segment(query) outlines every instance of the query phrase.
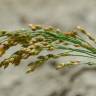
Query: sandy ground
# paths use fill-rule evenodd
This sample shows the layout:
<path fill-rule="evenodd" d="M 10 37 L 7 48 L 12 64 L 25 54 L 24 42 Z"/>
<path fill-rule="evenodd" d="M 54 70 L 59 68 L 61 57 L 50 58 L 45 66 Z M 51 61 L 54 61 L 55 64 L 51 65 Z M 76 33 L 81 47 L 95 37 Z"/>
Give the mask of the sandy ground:
<path fill-rule="evenodd" d="M 96 68 L 90 68 L 87 66 L 82 66 L 74 67 L 62 70 L 63 71 L 58 71 L 56 70 L 52 67 L 50 62 L 38 70 L 37 70 L 33 73 L 29 74 L 25 74 L 26 69 L 25 67 L 28 62 L 29 61 L 26 61 L 26 65 L 24 61 L 20 66 L 14 68 L 14 66 L 9 66 L 6 70 L 0 69 L 0 96 L 96 96 Z M 95 33 L 96 27 L 96 0 L 0 0 L 0 28 L 10 29 L 12 30 L 27 26 L 29 23 L 33 23 L 47 25 L 51 25 L 55 27 L 57 27 L 65 31 L 68 31 L 78 25 L 84 26 L 88 31 L 93 31 L 91 32 Z"/>

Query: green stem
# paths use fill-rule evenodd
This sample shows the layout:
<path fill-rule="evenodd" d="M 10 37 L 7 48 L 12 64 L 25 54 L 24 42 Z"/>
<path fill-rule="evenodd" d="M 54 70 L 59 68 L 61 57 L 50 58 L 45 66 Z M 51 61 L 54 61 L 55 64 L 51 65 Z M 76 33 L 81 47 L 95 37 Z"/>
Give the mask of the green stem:
<path fill-rule="evenodd" d="M 60 34 L 58 34 L 50 32 L 45 32 L 45 33 L 50 35 L 60 40 L 65 40 L 73 43 L 78 44 L 84 48 L 88 49 L 90 51 L 95 54 L 96 54 L 96 49 L 92 47 L 92 48 L 88 46 L 86 46 L 83 44 L 82 43 L 79 39 L 71 37 L 72 36 L 66 36 L 63 34 L 58 33 Z"/>
<path fill-rule="evenodd" d="M 57 46 L 58 49 L 62 49 L 75 51 L 78 52 L 87 54 L 94 57 L 95 59 L 96 56 L 92 54 L 91 53 L 91 52 L 85 50 L 77 49 L 69 48 L 62 46 Z"/>

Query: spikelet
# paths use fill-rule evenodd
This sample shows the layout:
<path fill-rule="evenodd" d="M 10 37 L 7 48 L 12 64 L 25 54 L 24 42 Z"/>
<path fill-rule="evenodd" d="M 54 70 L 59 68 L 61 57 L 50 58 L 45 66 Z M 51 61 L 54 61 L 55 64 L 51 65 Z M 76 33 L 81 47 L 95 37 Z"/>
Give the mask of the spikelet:
<path fill-rule="evenodd" d="M 28 65 L 28 69 L 27 73 L 29 73 L 37 69 L 48 61 L 48 60 L 53 59 L 57 59 L 61 57 L 67 57 L 74 56 L 86 58 L 91 58 L 96 59 L 96 48 L 92 46 L 90 42 L 88 42 L 79 35 L 78 34 L 78 30 L 90 39 L 92 41 L 96 44 L 96 40 L 92 37 L 90 33 L 86 31 L 82 28 L 78 26 L 77 29 L 79 29 L 77 30 L 73 31 L 73 30 L 69 32 L 63 32 L 59 29 L 54 28 L 51 26 L 44 26 L 32 24 L 29 24 L 29 29 L 17 30 L 13 32 L 11 32 L 3 30 L 0 31 L 0 38 L 4 37 L 4 35 L 7 39 L 3 40 L 5 41 L 0 41 L 0 57 L 2 57 L 7 50 L 12 47 L 18 44 L 22 45 L 22 48 L 14 53 L 9 57 L 0 62 L 0 67 L 6 68 L 10 65 L 12 65 L 12 64 L 16 66 L 20 64 L 20 63 L 23 59 L 25 60 L 29 58 L 31 56 L 37 56 L 37 59 L 37 60 L 32 62 L 29 64 Z M 71 66 L 80 64 L 79 60 L 69 60 L 68 63 L 63 63 L 57 64 L 56 69 L 61 69 L 67 66 Z M 43 56 L 43 55 L 38 56 L 43 50 L 51 51 L 58 50 L 62 50 L 62 52 L 57 54 L 48 54 Z M 90 63 L 85 63 L 88 64 Z"/>

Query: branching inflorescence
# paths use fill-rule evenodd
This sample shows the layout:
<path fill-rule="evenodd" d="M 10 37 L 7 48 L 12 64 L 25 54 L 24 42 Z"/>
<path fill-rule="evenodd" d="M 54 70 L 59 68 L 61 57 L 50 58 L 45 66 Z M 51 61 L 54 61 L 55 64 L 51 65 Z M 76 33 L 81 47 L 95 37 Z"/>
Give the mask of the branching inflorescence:
<path fill-rule="evenodd" d="M 0 62 L 0 67 L 4 67 L 4 69 L 8 67 L 9 64 L 19 65 L 22 59 L 27 59 L 28 57 L 37 55 L 37 60 L 28 64 L 29 70 L 26 72 L 28 73 L 33 71 L 40 66 L 50 59 L 54 59 L 62 57 L 71 56 L 77 56 L 91 58 L 95 59 L 96 57 L 96 49 L 94 45 L 96 44 L 96 40 L 86 31 L 82 28 L 78 26 L 73 31 L 69 32 L 63 32 L 58 29 L 51 27 L 46 27 L 38 25 L 34 25 L 30 24 L 30 28 L 29 29 L 17 30 L 13 32 L 5 31 L 0 31 L 0 56 L 1 58 L 4 54 L 9 48 L 18 44 L 22 45 L 22 48 L 14 53 L 8 58 Z M 70 59 L 70 62 L 66 63 L 67 64 L 63 63 L 57 64 L 56 67 L 58 69 L 60 69 L 66 66 L 71 65 L 80 64 L 80 62 L 79 60 L 75 61 L 76 60 L 71 61 Z M 62 48 L 62 52 L 60 53 L 55 54 L 39 55 L 39 53 L 43 50 L 53 51 L 54 50 L 61 50 Z M 88 38 L 89 40 L 93 43 L 88 42 Z M 90 62 L 89 62 L 85 64 L 90 64 Z M 84 35 L 84 39 L 83 37 Z M 86 40 L 85 38 L 86 36 Z"/>

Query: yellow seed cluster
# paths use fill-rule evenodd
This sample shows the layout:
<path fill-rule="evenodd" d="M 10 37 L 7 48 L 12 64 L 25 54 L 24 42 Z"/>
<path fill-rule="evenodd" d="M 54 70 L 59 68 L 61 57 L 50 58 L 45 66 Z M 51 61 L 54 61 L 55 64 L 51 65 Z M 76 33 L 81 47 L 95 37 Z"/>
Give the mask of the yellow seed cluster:
<path fill-rule="evenodd" d="M 2 42 L 0 40 L 0 57 L 11 47 L 16 45 L 19 44 L 22 46 L 22 49 L 14 53 L 8 58 L 0 62 L 0 67 L 2 67 L 7 68 L 9 64 L 13 64 L 16 65 L 20 64 L 20 63 L 22 59 L 26 59 L 30 56 L 38 55 L 37 56 L 37 60 L 34 62 L 30 62 L 32 63 L 28 64 L 28 69 L 29 67 L 28 73 L 33 71 L 37 68 L 41 66 L 43 64 L 50 59 L 55 59 L 59 58 L 63 56 L 63 57 L 68 56 L 81 56 L 85 57 L 96 58 L 96 48 L 91 45 L 92 44 L 88 42 L 79 35 L 78 32 L 79 31 L 89 38 L 89 39 L 95 43 L 96 43 L 96 40 L 87 32 L 82 28 L 81 27 L 77 27 L 78 30 L 67 32 L 61 32 L 60 29 L 57 29 L 50 26 L 44 26 L 32 24 L 29 24 L 30 29 L 18 30 L 17 30 L 14 32 L 0 31 L 0 37 L 6 36 L 8 38 Z M 56 49 L 63 49 L 64 51 L 64 52 L 57 54 L 49 54 L 42 56 L 38 56 L 41 51 L 44 50 L 52 51 Z M 67 63 L 61 63 L 56 66 L 57 69 L 60 69 L 70 65 L 75 65 L 81 63 L 78 61 L 70 61 Z M 74 51 L 79 53 L 83 53 L 81 55 L 75 54 L 73 54 Z M 83 54 L 85 55 L 82 55 Z"/>
<path fill-rule="evenodd" d="M 0 57 L 5 51 L 4 45 L 0 45 Z"/>

